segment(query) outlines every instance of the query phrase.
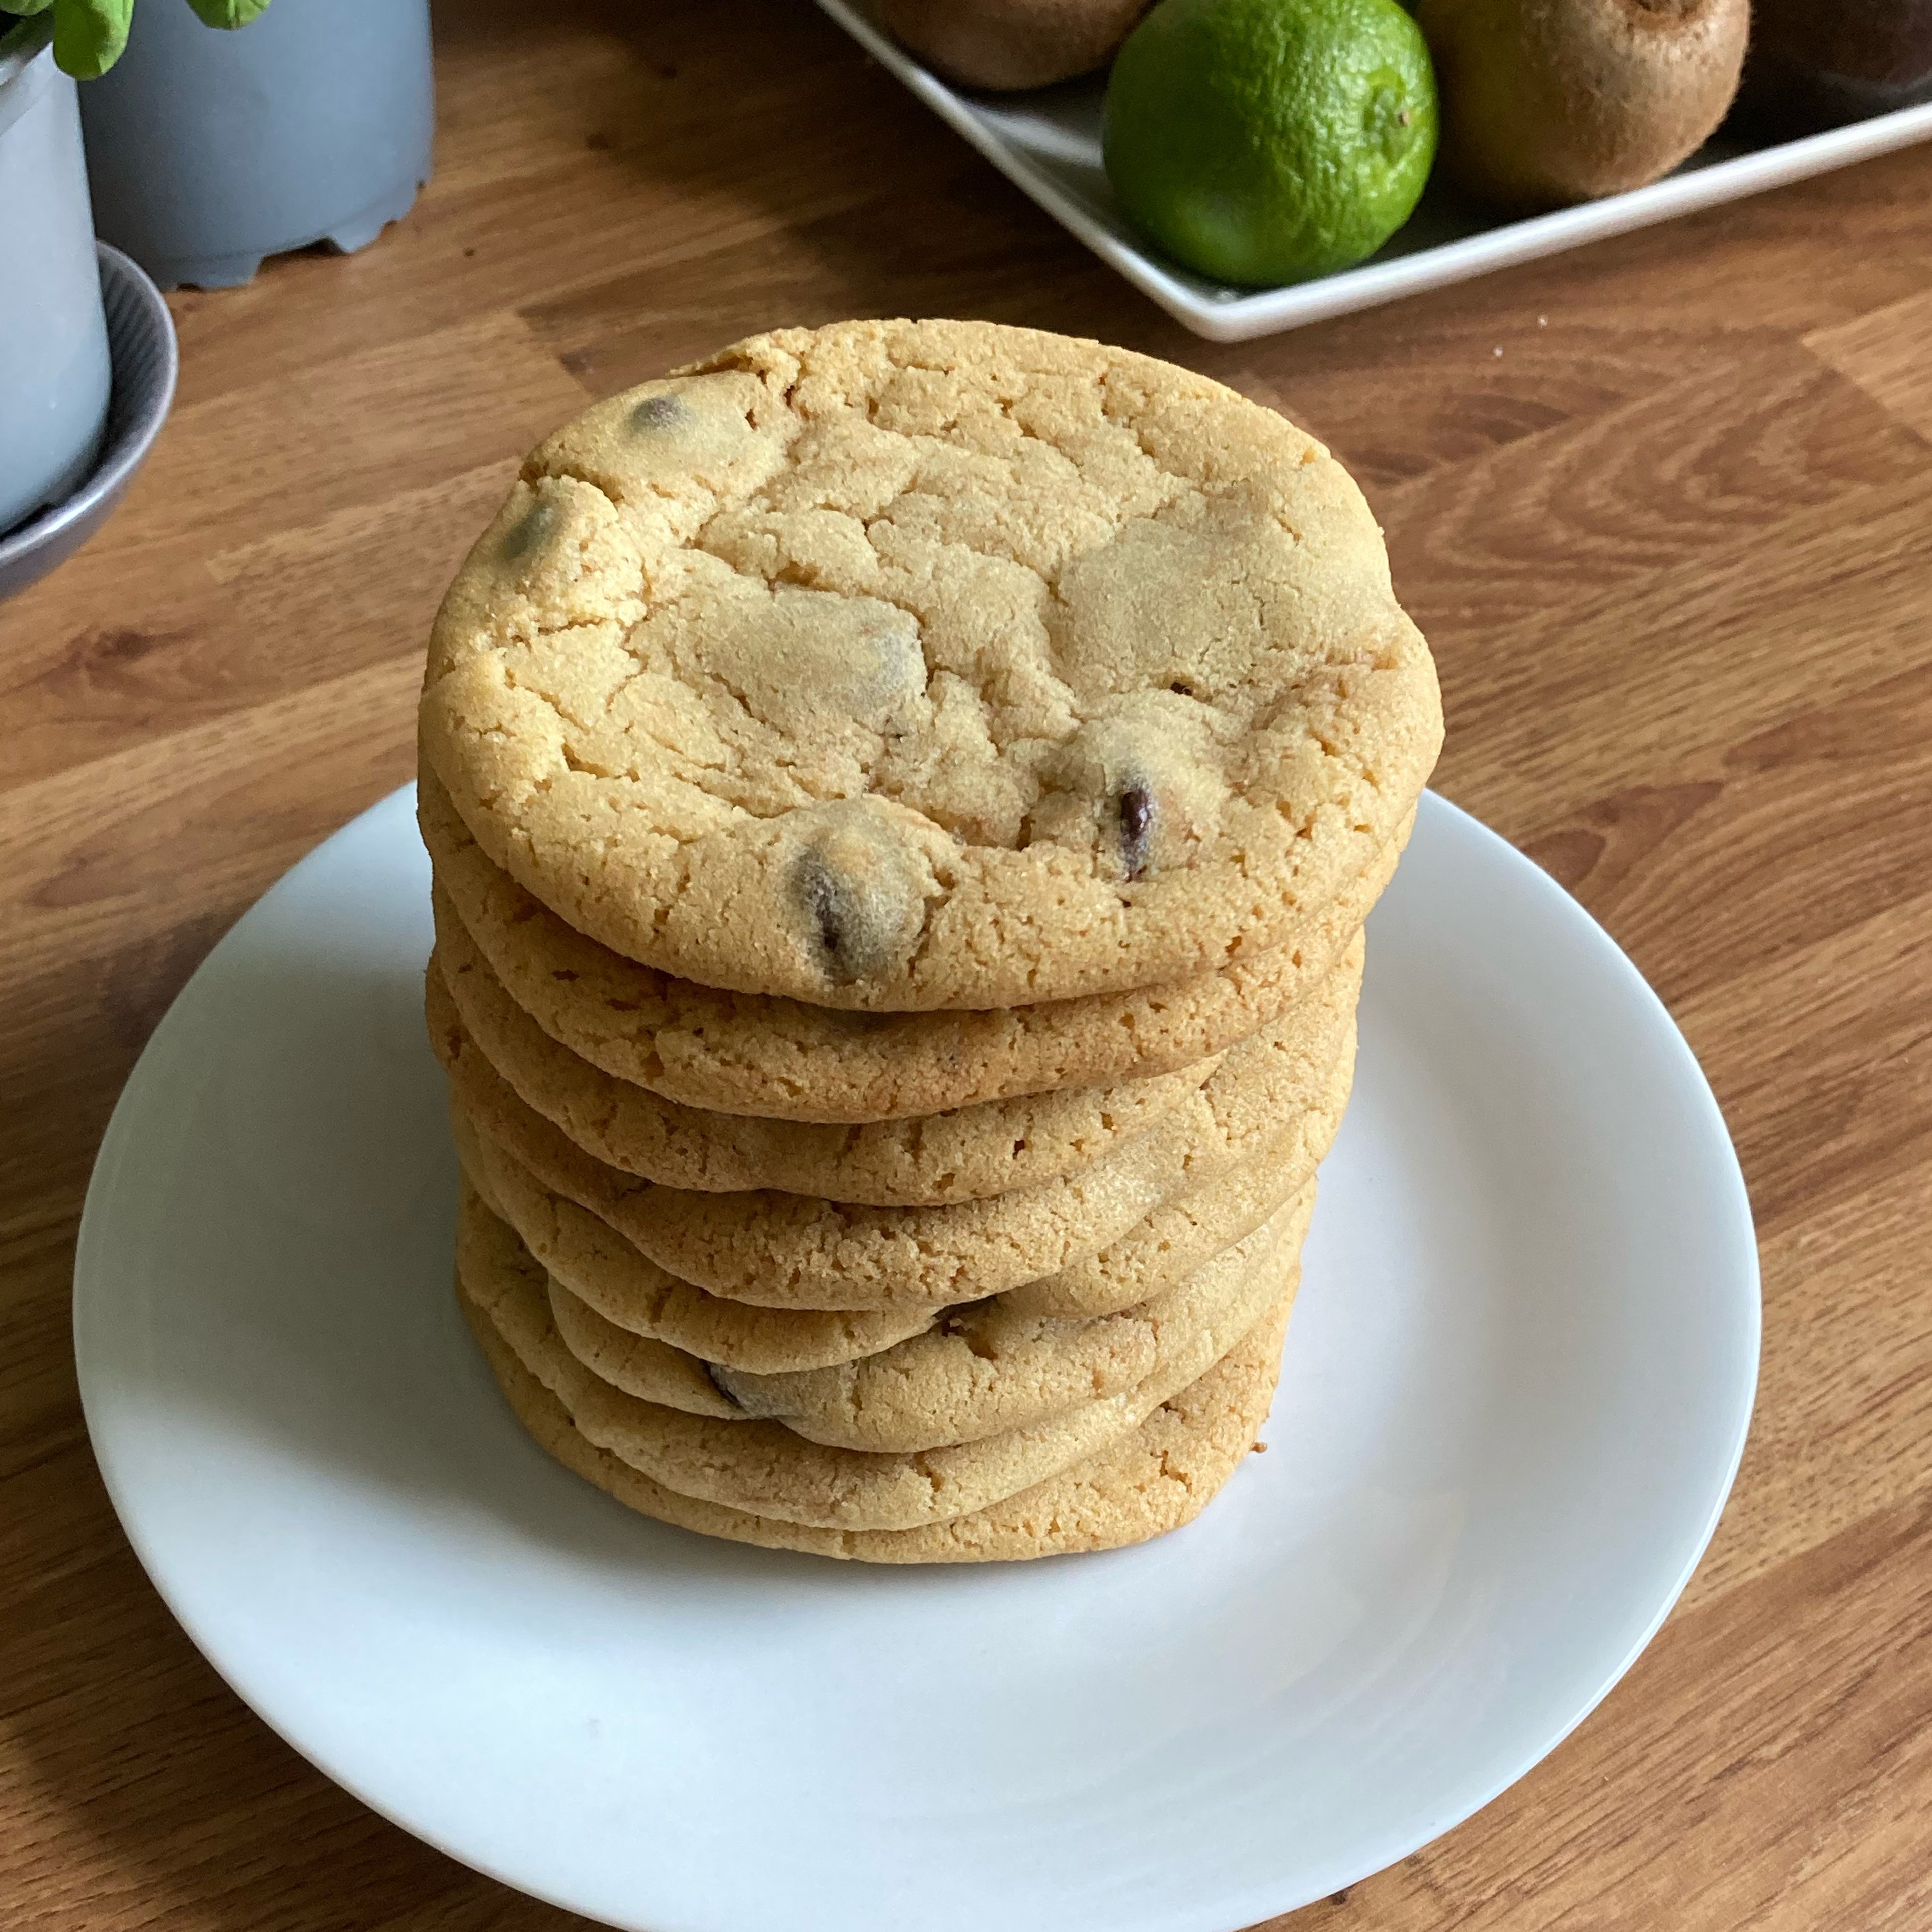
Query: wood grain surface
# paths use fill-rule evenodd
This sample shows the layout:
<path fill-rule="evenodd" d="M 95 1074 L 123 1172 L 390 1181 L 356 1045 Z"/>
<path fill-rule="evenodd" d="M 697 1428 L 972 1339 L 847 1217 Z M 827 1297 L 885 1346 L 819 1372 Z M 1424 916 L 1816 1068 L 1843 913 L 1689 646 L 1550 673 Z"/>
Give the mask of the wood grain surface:
<path fill-rule="evenodd" d="M 758 327 L 875 314 L 981 316 L 1094 334 L 1189 363 L 1279 406 L 1327 440 L 1361 479 L 1389 533 L 1398 589 L 1436 646 L 1450 720 L 1439 787 L 1519 843 L 1604 919 L 1666 1000 L 1706 1067 L 1738 1140 L 1762 1233 L 1767 1334 L 1757 1423 L 1730 1513 L 1680 1610 L 1605 1706 L 1522 1783 L 1436 1845 L 1288 1922 L 1294 1932 L 1904 1932 L 1932 1923 L 1932 149 L 1921 149 L 1546 262 L 1260 344 L 1216 347 L 1171 325 L 1060 232 L 800 0 L 454 1 L 439 7 L 439 172 L 413 214 L 361 256 L 284 258 L 246 290 L 176 297 L 183 365 L 176 413 L 124 508 L 80 556 L 0 615 L 0 1922 L 62 1932 L 549 1932 L 580 1922 L 494 1886 L 382 1822 L 296 1757 L 223 1687 L 146 1584 L 109 1509 L 83 1436 L 68 1333 L 71 1254 L 88 1168 L 117 1090 L 166 1004 L 220 932 L 305 849 L 409 776 L 422 640 L 442 586 L 533 439 L 585 401 Z"/>

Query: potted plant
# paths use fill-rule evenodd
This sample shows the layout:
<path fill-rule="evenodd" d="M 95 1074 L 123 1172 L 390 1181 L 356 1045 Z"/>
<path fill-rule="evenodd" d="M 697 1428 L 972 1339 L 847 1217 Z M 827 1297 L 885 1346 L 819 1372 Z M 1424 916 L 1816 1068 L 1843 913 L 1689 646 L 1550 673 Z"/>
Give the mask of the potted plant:
<path fill-rule="evenodd" d="M 0 11 L 0 534 L 71 494 L 94 465 L 107 418 L 112 373 L 73 80 L 55 66 L 52 22 L 41 14 L 26 18 Z"/>
<path fill-rule="evenodd" d="M 126 250 L 162 286 L 228 286 L 248 281 L 264 256 L 323 242 L 346 252 L 362 247 L 407 210 L 430 171 L 434 109 L 428 0 L 27 0 L 52 12 L 56 58 L 90 78 L 81 100 L 96 227 L 102 239 Z"/>

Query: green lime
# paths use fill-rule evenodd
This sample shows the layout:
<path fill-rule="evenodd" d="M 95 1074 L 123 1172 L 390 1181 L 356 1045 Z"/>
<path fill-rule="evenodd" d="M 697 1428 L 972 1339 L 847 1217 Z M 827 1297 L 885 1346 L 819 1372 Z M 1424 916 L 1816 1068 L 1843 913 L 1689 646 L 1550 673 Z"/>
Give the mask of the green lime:
<path fill-rule="evenodd" d="M 1160 0 L 1119 51 L 1105 106 L 1105 167 L 1122 210 L 1162 249 L 1186 266 L 1225 282 L 1274 285 L 1342 269 L 1371 254 L 1408 218 L 1421 193 L 1437 146 L 1438 106 L 1430 58 L 1420 30 L 1397 0 Z"/>

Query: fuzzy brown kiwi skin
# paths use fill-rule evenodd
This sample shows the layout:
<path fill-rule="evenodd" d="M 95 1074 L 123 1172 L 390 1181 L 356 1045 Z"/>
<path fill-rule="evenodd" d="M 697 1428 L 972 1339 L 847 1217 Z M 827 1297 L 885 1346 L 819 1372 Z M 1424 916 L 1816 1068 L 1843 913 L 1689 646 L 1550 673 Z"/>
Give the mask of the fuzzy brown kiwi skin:
<path fill-rule="evenodd" d="M 882 0 L 879 10 L 884 25 L 909 50 L 944 78 L 971 87 L 1006 91 L 1046 86 L 1087 74 L 1108 63 L 1152 0 Z"/>
<path fill-rule="evenodd" d="M 1442 110 L 1438 165 L 1468 194 L 1503 206 L 1528 210 L 1563 206 L 1627 190 L 1658 178 L 1694 153 L 1723 119 L 1737 88 L 1749 33 L 1750 0 L 1418 0 L 1414 9 L 1436 63 Z"/>
<path fill-rule="evenodd" d="M 1789 139 L 1932 100 L 1932 0 L 1858 0 L 1858 4 L 1826 4 L 1826 0 L 1754 0 L 1752 42 L 1732 124 L 1748 136 L 1768 140 Z"/>

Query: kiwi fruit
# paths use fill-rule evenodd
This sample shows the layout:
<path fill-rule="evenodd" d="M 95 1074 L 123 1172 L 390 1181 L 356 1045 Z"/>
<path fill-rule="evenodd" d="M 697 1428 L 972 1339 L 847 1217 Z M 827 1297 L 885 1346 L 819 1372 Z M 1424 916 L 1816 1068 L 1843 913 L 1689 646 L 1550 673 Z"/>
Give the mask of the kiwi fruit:
<path fill-rule="evenodd" d="M 1741 132 L 1773 138 L 1790 138 L 1932 100 L 1932 0 L 1757 0 L 1754 10 L 1753 36 L 1733 124 Z"/>
<path fill-rule="evenodd" d="M 944 78 L 969 87 L 1005 91 L 1046 86 L 1088 74 L 1107 64 L 1150 4 L 1150 0 L 881 0 L 879 11 L 884 25 L 902 44 Z"/>
<path fill-rule="evenodd" d="M 1525 210 L 1562 206 L 1624 191 L 1657 179 L 1690 155 L 1721 122 L 1737 89 L 1750 30 L 1750 0 L 1415 0 L 1414 11 L 1436 61 L 1442 111 L 1439 164 L 1457 185 L 1481 200 Z"/>

